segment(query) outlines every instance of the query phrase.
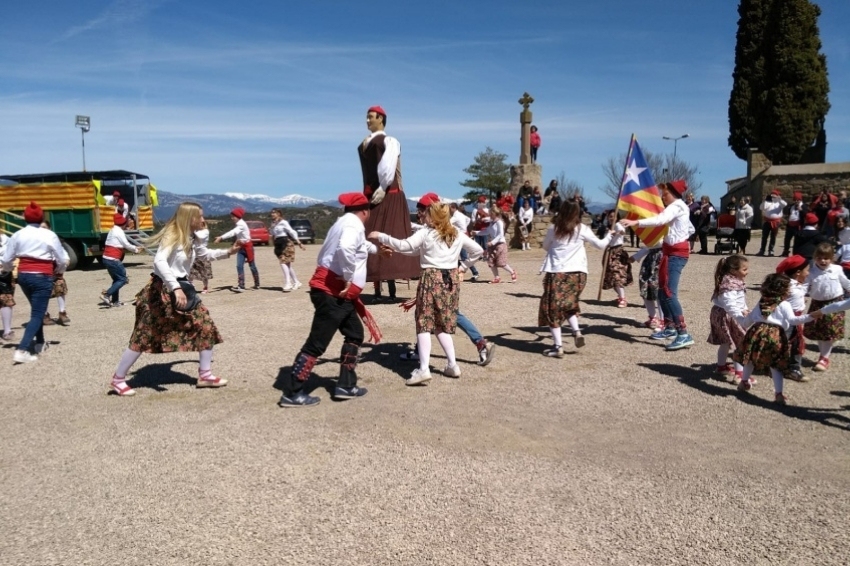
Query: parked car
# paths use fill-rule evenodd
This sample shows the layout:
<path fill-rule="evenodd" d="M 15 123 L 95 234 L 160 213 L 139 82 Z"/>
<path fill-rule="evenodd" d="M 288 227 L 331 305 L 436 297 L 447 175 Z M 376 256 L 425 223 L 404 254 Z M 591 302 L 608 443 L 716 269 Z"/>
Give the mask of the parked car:
<path fill-rule="evenodd" d="M 256 220 L 246 221 L 246 222 L 250 232 L 251 240 L 255 245 L 269 245 L 270 243 L 271 236 L 264 222 Z"/>
<path fill-rule="evenodd" d="M 303 242 L 307 242 L 311 244 L 315 244 L 315 233 L 312 225 L 309 219 L 302 218 L 290 219 L 289 224 L 296 232 L 300 241 Z"/>

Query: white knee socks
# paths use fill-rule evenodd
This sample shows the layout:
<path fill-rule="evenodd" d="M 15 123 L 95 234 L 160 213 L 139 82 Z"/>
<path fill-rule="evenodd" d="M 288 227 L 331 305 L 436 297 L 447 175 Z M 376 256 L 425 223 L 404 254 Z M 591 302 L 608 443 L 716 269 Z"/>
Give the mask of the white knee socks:
<path fill-rule="evenodd" d="M 644 304 L 647 311 L 650 319 L 656 318 L 658 311 L 656 301 L 652 301 L 644 298 Z"/>
<path fill-rule="evenodd" d="M 420 370 L 424 372 L 430 372 L 429 367 L 431 348 L 431 337 L 430 333 L 421 333 L 417 335 L 417 345 L 420 362 Z"/>
<path fill-rule="evenodd" d="M 124 380 L 132 365 L 137 361 L 141 354 L 141 352 L 136 352 L 128 348 L 124 352 L 115 371 L 114 377 Z"/>
<path fill-rule="evenodd" d="M 784 379 L 783 374 L 780 370 L 772 367 L 770 369 L 771 376 L 773 380 L 775 393 L 779 394 L 783 393 L 783 383 Z"/>
<path fill-rule="evenodd" d="M 282 263 L 280 265 L 284 278 L 285 283 L 285 287 L 287 287 L 291 286 L 290 276 L 288 267 L 287 265 Z"/>
<path fill-rule="evenodd" d="M 568 322 L 573 333 L 576 334 L 580 332 L 578 318 L 576 314 L 572 315 L 568 318 Z"/>
<path fill-rule="evenodd" d="M 554 344 L 555 348 L 562 348 L 562 343 L 561 326 L 557 327 L 550 327 L 550 331 L 553 337 Z"/>
<path fill-rule="evenodd" d="M 57 301 L 60 314 L 66 312 L 65 306 L 66 306 L 65 300 L 65 296 L 59 296 L 58 298 L 57 296 Z"/>
<path fill-rule="evenodd" d="M 447 364 L 452 367 L 456 365 L 456 359 L 452 336 L 447 333 L 438 333 L 437 338 L 447 357 Z"/>
<path fill-rule="evenodd" d="M 207 372 L 211 370 L 211 366 L 213 354 L 213 350 L 211 349 L 200 351 L 199 358 L 199 372 Z"/>
<path fill-rule="evenodd" d="M 619 299 L 625 299 L 625 287 L 615 286 L 615 290 Z"/>
<path fill-rule="evenodd" d="M 731 348 L 731 344 L 723 344 L 718 346 L 717 355 L 717 366 L 725 366 L 727 362 L 728 355 Z"/>
<path fill-rule="evenodd" d="M 0 318 L 2 318 L 3 334 L 9 334 L 12 329 L 11 325 L 12 321 L 12 307 L 2 307 L 0 310 Z"/>
<path fill-rule="evenodd" d="M 818 346 L 820 354 L 820 357 L 828 359 L 830 356 L 831 352 L 834 342 L 832 341 L 818 341 Z"/>
<path fill-rule="evenodd" d="M 287 265 L 292 282 L 293 286 L 300 283 L 291 264 Z"/>

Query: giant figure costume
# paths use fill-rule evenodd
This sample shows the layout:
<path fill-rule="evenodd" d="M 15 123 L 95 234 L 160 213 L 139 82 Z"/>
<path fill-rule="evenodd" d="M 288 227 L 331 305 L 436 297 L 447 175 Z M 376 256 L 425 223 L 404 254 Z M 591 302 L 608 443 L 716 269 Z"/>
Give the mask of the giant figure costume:
<path fill-rule="evenodd" d="M 367 111 L 367 125 L 371 133 L 360 145 L 358 149 L 363 178 L 364 194 L 370 201 L 373 207 L 365 228 L 366 234 L 376 231 L 388 234 L 397 239 L 405 239 L 411 236 L 412 230 L 408 205 L 401 183 L 400 146 L 398 140 L 385 134 L 386 112 L 379 106 L 374 106 Z M 376 282 L 385 280 L 408 279 L 418 277 L 420 270 L 418 258 L 399 254 L 387 257 L 376 254 L 369 256 L 367 267 L 367 282 Z"/>

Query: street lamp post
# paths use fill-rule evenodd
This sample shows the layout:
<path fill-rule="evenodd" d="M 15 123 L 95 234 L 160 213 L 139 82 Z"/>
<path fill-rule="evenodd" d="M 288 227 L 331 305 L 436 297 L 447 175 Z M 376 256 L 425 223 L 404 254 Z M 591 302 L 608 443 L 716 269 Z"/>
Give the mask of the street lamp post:
<path fill-rule="evenodd" d="M 90 117 L 88 116 L 77 115 L 76 118 L 75 126 L 81 128 L 82 144 L 83 172 L 87 171 L 86 170 L 85 153 L 85 133 L 90 130 Z"/>
<path fill-rule="evenodd" d="M 677 142 L 682 139 L 688 138 L 690 134 L 684 134 L 682 135 L 677 137 L 673 137 L 663 136 L 663 138 L 662 139 L 670 141 L 674 141 L 674 159 L 676 158 L 677 152 Z"/>

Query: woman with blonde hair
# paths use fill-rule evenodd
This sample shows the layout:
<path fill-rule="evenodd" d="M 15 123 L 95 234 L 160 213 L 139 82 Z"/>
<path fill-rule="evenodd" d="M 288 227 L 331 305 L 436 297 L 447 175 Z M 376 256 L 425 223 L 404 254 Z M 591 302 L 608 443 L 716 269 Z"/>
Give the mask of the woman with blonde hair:
<path fill-rule="evenodd" d="M 203 209 L 197 204 L 184 201 L 160 232 L 146 241 L 151 246 L 158 246 L 153 265 L 153 274 L 149 282 L 136 296 L 135 324 L 128 348 L 124 352 L 112 378 L 110 390 L 120 396 L 129 396 L 136 393 L 126 382 L 126 375 L 143 352 L 158 353 L 200 351 L 199 375 L 196 387 L 223 387 L 228 381 L 211 375 L 212 347 L 223 341 L 205 305 L 201 302 L 187 278 L 196 257 L 205 257 L 211 260 L 227 257 L 239 251 L 238 243 L 225 250 L 208 250 L 195 235 L 204 225 Z"/>
<path fill-rule="evenodd" d="M 417 292 L 415 313 L 418 350 L 420 365 L 406 381 L 407 386 L 425 383 L 431 379 L 430 367 L 431 333 L 435 333 L 447 357 L 447 365 L 443 373 L 447 377 L 460 377 L 461 371 L 457 364 L 452 337 L 456 329 L 461 277 L 458 272 L 458 262 L 461 250 L 466 250 L 472 258 L 478 258 L 484 250 L 470 238 L 451 225 L 449 205 L 440 203 L 438 195 L 428 192 L 416 203 L 421 221 L 425 226 L 403 241 L 379 232 L 372 232 L 367 236 L 404 255 L 419 256 L 422 271 Z"/>

